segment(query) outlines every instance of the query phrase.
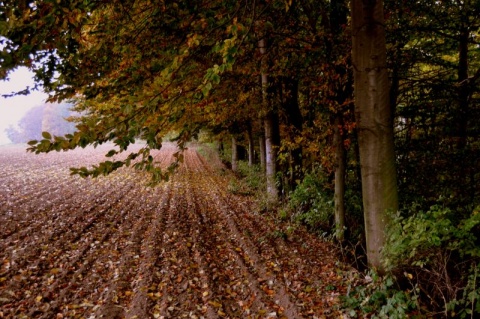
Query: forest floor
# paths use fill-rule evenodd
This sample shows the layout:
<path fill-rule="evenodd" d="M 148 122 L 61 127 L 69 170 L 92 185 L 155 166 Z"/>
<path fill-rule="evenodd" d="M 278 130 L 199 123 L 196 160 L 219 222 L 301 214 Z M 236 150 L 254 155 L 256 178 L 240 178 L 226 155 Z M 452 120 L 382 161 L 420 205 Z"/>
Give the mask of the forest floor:
<path fill-rule="evenodd" d="M 251 197 L 235 195 L 228 191 L 228 182 L 234 176 L 218 167 L 222 164 L 202 158 L 195 149 L 189 149 L 177 174 L 169 181 L 155 188 L 145 187 L 146 176 L 128 169 L 121 169 L 109 176 L 94 179 L 71 176 L 68 168 L 96 164 L 110 148 L 104 146 L 67 152 L 35 155 L 25 152 L 25 147 L 2 146 L 0 153 L 0 318 L 84 318 L 88 319 L 151 318 L 337 318 L 341 316 L 336 306 L 340 296 L 346 293 L 347 273 L 339 265 L 334 246 L 298 227 L 290 236 L 284 236 L 287 225 L 277 221 L 267 213 L 259 213 Z M 164 166 L 173 160 L 174 145 L 166 145 L 154 158 Z"/>

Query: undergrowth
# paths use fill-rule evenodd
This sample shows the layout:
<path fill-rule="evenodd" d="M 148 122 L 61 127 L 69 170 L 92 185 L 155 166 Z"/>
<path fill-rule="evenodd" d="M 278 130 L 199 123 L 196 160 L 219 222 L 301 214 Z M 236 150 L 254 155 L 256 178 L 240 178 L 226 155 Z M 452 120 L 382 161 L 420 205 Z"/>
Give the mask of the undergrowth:
<path fill-rule="evenodd" d="M 249 166 L 247 161 L 239 161 L 237 171 L 234 177 L 231 178 L 229 182 L 228 189 L 231 193 L 238 195 L 250 195 L 254 196 L 257 200 L 261 208 L 267 204 L 262 204 L 262 201 L 265 197 L 266 181 L 265 177 L 262 173 L 260 165 L 257 164 Z"/>
<path fill-rule="evenodd" d="M 411 290 L 402 290 L 396 285 L 397 281 L 395 277 L 389 276 L 381 277 L 370 271 L 361 284 L 354 286 L 350 286 L 347 295 L 342 297 L 342 305 L 350 318 L 363 318 L 368 317 L 373 319 L 382 318 L 400 319 L 407 318 L 417 318 L 417 312 L 418 306 L 417 302 L 419 290 L 415 288 Z"/>
<path fill-rule="evenodd" d="M 408 217 L 404 217 L 399 213 L 395 215 L 387 231 L 387 241 L 383 252 L 384 264 L 388 274 L 384 277 L 373 276 L 370 282 L 356 286 L 343 300 L 343 307 L 352 315 L 363 317 L 368 315 L 372 318 L 480 318 L 480 258 L 479 239 L 476 234 L 480 234 L 480 213 L 475 210 L 468 216 L 462 216 L 447 208 L 435 205 L 427 211 L 409 212 Z"/>
<path fill-rule="evenodd" d="M 465 216 L 449 209 L 438 205 L 425 212 L 421 211 L 410 213 L 408 217 L 397 214 L 388 230 L 386 246 L 383 253 L 384 257 L 384 262 L 391 272 L 406 272 L 412 277 L 411 282 L 418 286 L 421 291 L 421 302 L 429 307 L 436 316 L 462 318 L 480 317 L 480 304 L 478 300 L 480 293 L 479 279 L 480 243 L 477 235 L 480 231 L 480 215 L 479 211 L 473 211 L 469 216 Z"/>

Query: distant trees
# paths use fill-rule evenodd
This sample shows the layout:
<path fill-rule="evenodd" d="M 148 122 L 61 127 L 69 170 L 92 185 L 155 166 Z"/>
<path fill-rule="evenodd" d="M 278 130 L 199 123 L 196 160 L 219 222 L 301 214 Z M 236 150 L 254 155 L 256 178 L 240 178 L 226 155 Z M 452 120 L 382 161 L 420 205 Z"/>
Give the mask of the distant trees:
<path fill-rule="evenodd" d="M 42 130 L 42 124 L 44 105 L 40 105 L 31 109 L 22 117 L 18 123 L 18 128 L 14 126 L 9 126 L 5 131 L 9 139 L 14 143 L 25 143 L 31 140 L 40 139 Z"/>
<path fill-rule="evenodd" d="M 66 120 L 69 117 L 73 115 L 72 111 L 70 109 L 73 105 L 66 103 L 59 104 L 55 103 L 44 103 L 46 104 L 39 105 L 31 109 L 22 117 L 18 123 L 18 127 L 13 126 L 9 126 L 6 130 L 7 137 L 14 143 L 26 143 L 32 140 L 38 140 L 42 139 L 42 132 L 47 131 L 54 135 L 61 136 L 69 133 L 73 133 L 75 129 L 74 123 Z"/>

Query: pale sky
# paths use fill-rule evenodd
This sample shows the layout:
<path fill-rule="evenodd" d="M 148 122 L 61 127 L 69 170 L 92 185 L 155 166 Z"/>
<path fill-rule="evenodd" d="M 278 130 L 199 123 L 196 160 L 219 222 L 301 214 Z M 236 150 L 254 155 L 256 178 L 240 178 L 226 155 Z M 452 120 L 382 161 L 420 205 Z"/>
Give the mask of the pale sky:
<path fill-rule="evenodd" d="M 11 143 L 11 142 L 7 137 L 4 130 L 11 125 L 16 125 L 17 123 L 27 111 L 35 106 L 43 104 L 48 96 L 45 93 L 36 91 L 26 96 L 22 95 L 9 98 L 3 98 L 1 95 L 22 90 L 28 86 L 33 87 L 33 74 L 26 68 L 20 68 L 10 74 L 8 81 L 0 81 L 0 141 L 0 145 Z"/>

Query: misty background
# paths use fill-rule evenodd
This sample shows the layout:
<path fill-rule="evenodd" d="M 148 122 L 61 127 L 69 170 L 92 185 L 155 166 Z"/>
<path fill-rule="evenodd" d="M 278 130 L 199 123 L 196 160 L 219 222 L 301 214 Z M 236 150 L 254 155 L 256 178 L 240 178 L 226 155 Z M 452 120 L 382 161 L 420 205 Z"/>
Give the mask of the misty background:
<path fill-rule="evenodd" d="M 67 103 L 58 104 L 54 103 L 46 103 L 47 95 L 43 92 L 35 91 L 27 95 L 22 95 L 10 97 L 1 97 L 2 95 L 9 94 L 23 90 L 34 85 L 33 79 L 33 75 L 27 68 L 19 68 L 12 73 L 6 81 L 0 81 L 0 145 L 15 143 L 25 143 L 30 140 L 41 139 L 41 131 L 48 131 L 54 135 L 63 135 L 74 131 L 74 124 L 66 121 L 65 118 L 73 115 L 70 109 L 71 105 Z"/>

